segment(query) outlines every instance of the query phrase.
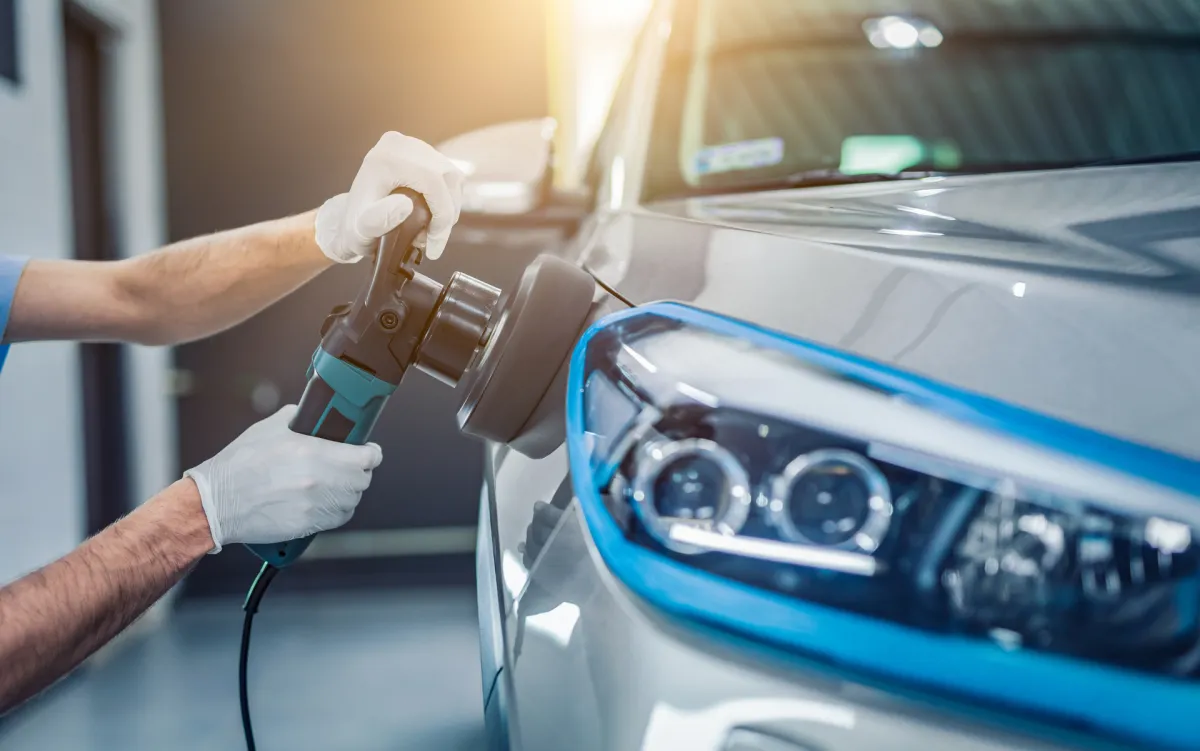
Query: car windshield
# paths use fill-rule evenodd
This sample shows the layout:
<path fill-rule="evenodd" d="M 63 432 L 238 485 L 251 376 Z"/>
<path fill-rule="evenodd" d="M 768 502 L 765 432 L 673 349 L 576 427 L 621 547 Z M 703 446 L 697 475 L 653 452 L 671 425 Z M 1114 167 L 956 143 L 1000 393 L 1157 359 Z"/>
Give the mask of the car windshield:
<path fill-rule="evenodd" d="M 1143 161 L 1174 157 L 1195 159 L 1200 151 L 1200 0 L 680 0 L 659 92 L 644 187 L 644 199 L 704 193 L 926 176 L 932 173 L 974 173 Z"/>

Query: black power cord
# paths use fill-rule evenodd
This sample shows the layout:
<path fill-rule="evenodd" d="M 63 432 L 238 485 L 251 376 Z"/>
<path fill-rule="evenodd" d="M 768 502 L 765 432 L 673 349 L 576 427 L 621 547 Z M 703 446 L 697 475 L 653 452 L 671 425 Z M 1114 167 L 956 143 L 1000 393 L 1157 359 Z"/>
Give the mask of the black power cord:
<path fill-rule="evenodd" d="M 251 586 L 243 606 L 245 614 L 240 650 L 238 676 L 240 705 L 243 729 L 247 751 L 255 751 L 256 747 L 253 734 L 248 699 L 247 674 L 249 647 L 253 620 L 262 599 L 271 582 L 280 570 L 268 563 L 264 563 Z"/>
<path fill-rule="evenodd" d="M 630 308 L 638 307 L 634 303 L 617 291 L 616 289 L 605 282 L 594 272 L 589 267 L 583 266 L 584 271 L 590 275 L 596 283 L 599 286 L 606 292 Z"/>

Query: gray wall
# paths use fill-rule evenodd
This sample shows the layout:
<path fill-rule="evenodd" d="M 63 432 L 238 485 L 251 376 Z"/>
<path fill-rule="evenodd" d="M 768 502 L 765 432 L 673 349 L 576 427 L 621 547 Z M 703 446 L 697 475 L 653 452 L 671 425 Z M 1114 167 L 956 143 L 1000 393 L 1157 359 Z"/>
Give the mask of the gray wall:
<path fill-rule="evenodd" d="M 0 378 L 0 580 L 6 582 L 68 551 L 83 538 L 85 524 L 83 445 L 78 350 L 72 343 L 39 343 L 14 346 Z M 73 255 L 60 2 L 19 0 L 16 5 L 23 82 L 18 87 L 0 79 L 0 253 L 65 259 Z M 78 3 L 112 28 L 111 69 L 112 140 L 108 145 L 115 173 L 112 190 L 117 202 L 116 223 L 120 253 L 130 255 L 158 246 L 162 238 L 157 39 L 154 0 L 82 0 Z M 173 406 L 166 393 L 167 351 L 160 349 L 129 349 L 130 434 L 137 460 L 131 471 L 135 497 L 145 500 L 175 477 Z"/>
<path fill-rule="evenodd" d="M 386 129 L 398 130 L 431 142 L 498 121 L 543 115 L 547 111 L 542 0 L 161 0 L 170 233 L 178 238 L 307 209 L 348 188 L 362 156 Z"/>
<path fill-rule="evenodd" d="M 170 234 L 179 238 L 306 210 L 347 189 L 364 154 L 385 130 L 393 129 L 433 142 L 495 122 L 547 114 L 546 49 L 543 0 L 160 0 Z M 259 417 L 250 400 L 256 385 L 271 383 L 287 402 L 299 398 L 307 360 L 318 339 L 318 326 L 332 305 L 353 297 L 366 269 L 336 268 L 284 301 L 231 332 L 177 350 L 177 365 L 190 376 L 191 392 L 180 399 L 180 455 L 184 467 L 204 460 Z M 481 472 L 480 448 L 458 436 L 453 424 L 454 393 L 416 373 L 392 401 L 375 433 L 386 459 L 349 529 L 459 527 L 459 541 L 474 523 Z M 452 247 L 427 273 L 443 277 L 455 266 L 503 285 L 520 271 L 520 260 Z M 206 561 L 188 583 L 192 593 L 242 589 L 253 563 L 238 550 Z M 346 563 L 350 571 L 378 573 L 388 567 L 375 560 Z M 424 573 L 448 562 L 428 557 L 408 567 Z M 285 579 L 294 583 L 317 566 L 308 564 Z"/>

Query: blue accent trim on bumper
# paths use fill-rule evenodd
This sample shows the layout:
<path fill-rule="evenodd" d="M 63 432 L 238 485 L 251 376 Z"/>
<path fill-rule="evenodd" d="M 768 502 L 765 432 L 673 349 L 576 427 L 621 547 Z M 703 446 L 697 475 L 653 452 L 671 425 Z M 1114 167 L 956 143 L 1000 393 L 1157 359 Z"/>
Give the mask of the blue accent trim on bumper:
<path fill-rule="evenodd" d="M 1200 498 L 1200 463 L 1142 446 L 899 371 L 888 366 L 679 304 L 659 303 L 612 314 L 586 330 L 572 354 L 567 396 L 567 439 L 573 486 L 599 552 L 613 573 L 637 594 L 671 614 L 742 633 L 909 686 L 1057 718 L 1099 733 L 1173 749 L 1200 749 L 1200 685 L 1131 672 L 1044 653 L 1005 650 L 983 641 L 927 632 L 778 595 L 684 565 L 630 542 L 605 508 L 591 480 L 590 462 L 584 447 L 583 378 L 587 347 L 597 332 L 626 319 L 653 313 L 791 354 L 801 360 L 904 396 L 938 413 L 1047 446 L 1069 446 L 1071 453 Z"/>

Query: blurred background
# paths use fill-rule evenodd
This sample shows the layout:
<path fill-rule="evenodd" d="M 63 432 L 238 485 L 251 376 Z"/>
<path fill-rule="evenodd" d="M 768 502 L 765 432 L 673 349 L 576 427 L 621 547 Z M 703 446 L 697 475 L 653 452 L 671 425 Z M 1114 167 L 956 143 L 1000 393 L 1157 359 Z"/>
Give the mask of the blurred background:
<path fill-rule="evenodd" d="M 569 184 L 579 175 L 648 0 L 0 0 L 0 252 L 44 258 L 110 259 L 145 253 L 167 242 L 311 209 L 348 187 L 365 151 L 388 129 L 435 142 L 490 124 L 542 116 L 558 121 L 555 178 Z M 263 699 L 261 733 L 294 748 L 471 748 L 480 724 L 472 554 L 481 475 L 481 449 L 457 434 L 452 418 L 456 395 L 422 377 L 398 393 L 375 433 L 387 456 L 356 518 L 277 585 L 294 591 L 264 610 L 260 647 L 263 690 L 304 683 L 286 672 L 296 656 L 325 665 L 327 681 L 312 688 L 313 696 Z M 173 349 L 57 343 L 19 345 L 9 355 L 0 390 L 0 580 L 6 583 L 62 554 L 223 447 L 249 425 L 299 396 L 320 323 L 332 305 L 353 297 L 360 274 L 338 268 L 247 323 L 212 339 Z M 204 560 L 185 583 L 83 673 L 0 723 L 0 748 L 210 748 L 239 744 L 234 673 L 241 597 L 255 572 L 254 560 L 240 549 Z M 454 243 L 432 276 L 446 278 L 451 265 L 503 287 L 517 277 L 533 252 Z M 424 669 L 425 702 L 405 711 L 392 701 L 398 670 L 414 676 Z M 336 682 L 348 663 L 357 668 L 352 688 Z M 387 697 L 377 708 L 361 700 L 371 694 Z"/>

